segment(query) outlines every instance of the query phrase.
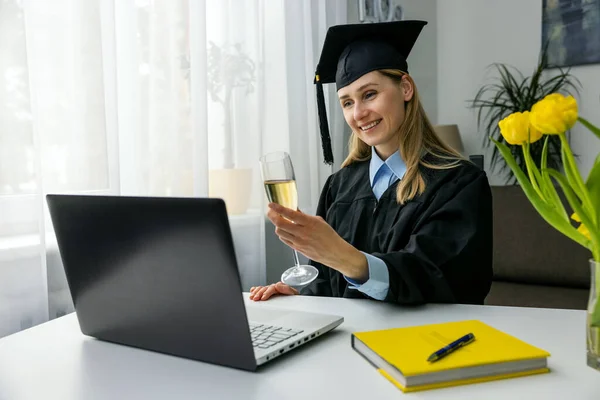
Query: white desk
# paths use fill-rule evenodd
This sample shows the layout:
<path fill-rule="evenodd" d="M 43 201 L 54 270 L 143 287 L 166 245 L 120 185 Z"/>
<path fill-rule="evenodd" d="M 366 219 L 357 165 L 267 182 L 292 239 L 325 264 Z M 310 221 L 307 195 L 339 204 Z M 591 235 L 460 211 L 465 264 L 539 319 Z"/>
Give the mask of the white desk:
<path fill-rule="evenodd" d="M 265 307 L 278 306 L 304 310 L 319 310 L 343 315 L 346 321 L 334 331 L 266 365 L 256 374 L 102 342 L 81 334 L 74 313 L 0 340 L 0 400 L 37 399 L 233 399 L 396 399 L 404 397 L 414 399 L 558 399 L 580 400 L 600 398 L 600 374 L 585 365 L 584 311 L 449 305 L 431 305 L 413 308 L 405 308 L 362 300 L 335 299 L 294 296 L 273 299 L 260 305 Z M 479 319 L 551 352 L 549 363 L 552 372 L 548 374 L 406 394 L 402 393 L 376 372 L 374 368 L 350 347 L 350 332 L 448 321 L 462 319 Z"/>

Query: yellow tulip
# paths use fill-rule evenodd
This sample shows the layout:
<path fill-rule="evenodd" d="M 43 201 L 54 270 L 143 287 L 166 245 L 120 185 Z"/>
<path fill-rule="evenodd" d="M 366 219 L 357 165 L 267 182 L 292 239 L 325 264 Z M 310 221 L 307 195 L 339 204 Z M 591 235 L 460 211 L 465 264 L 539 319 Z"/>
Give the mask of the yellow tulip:
<path fill-rule="evenodd" d="M 580 224 L 577 230 L 586 237 L 587 237 L 587 239 L 591 240 L 591 235 L 588 229 L 584 224 Z M 577 222 L 582 222 L 577 214 L 578 213 L 573 213 L 571 216 L 572 219 Z"/>
<path fill-rule="evenodd" d="M 525 143 L 529 140 L 530 143 L 534 143 L 542 137 L 542 134 L 530 124 L 530 114 L 529 110 L 524 112 L 516 112 L 508 116 L 500 121 L 499 124 L 500 131 L 506 142 L 512 145 L 521 145 Z"/>
<path fill-rule="evenodd" d="M 583 224 L 581 224 L 578 228 L 577 230 L 582 234 L 589 240 L 591 240 L 591 234 L 587 227 Z"/>
<path fill-rule="evenodd" d="M 532 125 L 544 134 L 561 134 L 572 128 L 577 121 L 578 115 L 578 107 L 577 102 L 573 96 L 564 96 L 558 93 L 553 93 L 545 97 L 532 106 L 530 119 Z"/>

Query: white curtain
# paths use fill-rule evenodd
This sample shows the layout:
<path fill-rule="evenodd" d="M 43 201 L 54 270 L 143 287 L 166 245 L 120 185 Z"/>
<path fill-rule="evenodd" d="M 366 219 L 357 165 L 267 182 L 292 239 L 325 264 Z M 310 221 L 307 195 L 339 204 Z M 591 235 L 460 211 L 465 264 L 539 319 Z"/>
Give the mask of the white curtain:
<path fill-rule="evenodd" d="M 323 164 L 316 112 L 313 75 L 327 27 L 346 21 L 346 0 L 281 0 L 0 0 L 0 337 L 74 311 L 44 198 L 47 193 L 76 193 L 154 196 L 213 196 L 226 198 L 243 288 L 265 283 L 266 263 L 265 235 L 270 228 L 265 223 L 265 200 L 257 162 L 261 154 L 282 149 L 290 153 L 295 166 L 302 210 L 314 211 L 324 179 L 335 169 Z M 332 88 L 328 93 L 336 163 L 341 161 L 345 148 L 342 138 L 343 122 Z"/>

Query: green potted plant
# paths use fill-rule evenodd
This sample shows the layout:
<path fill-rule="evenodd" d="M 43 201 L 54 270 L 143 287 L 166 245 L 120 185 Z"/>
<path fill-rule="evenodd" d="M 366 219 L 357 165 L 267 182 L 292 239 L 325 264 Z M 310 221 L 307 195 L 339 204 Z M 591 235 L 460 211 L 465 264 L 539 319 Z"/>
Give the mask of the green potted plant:
<path fill-rule="evenodd" d="M 486 84 L 479 89 L 474 99 L 469 101 L 469 107 L 477 110 L 477 125 L 482 134 L 484 147 L 492 147 L 490 162 L 492 172 L 498 170 L 501 174 L 506 175 L 506 183 L 515 183 L 515 177 L 512 170 L 508 166 L 504 158 L 500 156 L 498 148 L 493 145 L 491 138 L 506 145 L 515 161 L 522 171 L 526 171 L 526 161 L 522 154 L 520 146 L 514 146 L 507 142 L 500 133 L 498 124 L 502 119 L 515 112 L 522 112 L 530 110 L 532 106 L 547 95 L 552 93 L 561 92 L 567 94 L 577 93 L 582 84 L 570 73 L 570 69 L 564 69 L 550 65 L 548 61 L 547 45 L 541 51 L 538 63 L 531 76 L 526 77 L 515 68 L 501 63 L 496 63 L 491 66 L 499 75 L 492 83 Z M 561 144 L 558 137 L 554 136 L 548 140 L 547 164 L 549 168 L 561 170 Z M 533 160 L 539 164 L 542 154 L 543 145 L 540 141 L 531 144 L 529 151 Z M 548 73 L 551 69 L 555 70 L 553 74 Z"/>

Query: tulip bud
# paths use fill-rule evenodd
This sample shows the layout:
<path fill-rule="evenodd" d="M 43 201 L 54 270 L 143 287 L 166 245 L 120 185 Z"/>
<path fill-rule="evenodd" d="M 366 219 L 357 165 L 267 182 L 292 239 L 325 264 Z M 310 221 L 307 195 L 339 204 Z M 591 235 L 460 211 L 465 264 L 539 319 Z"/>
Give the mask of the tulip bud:
<path fill-rule="evenodd" d="M 524 112 L 516 112 L 508 116 L 500 121 L 499 124 L 500 131 L 506 142 L 512 145 L 522 145 L 528 142 L 533 143 L 541 138 L 542 134 L 530 124 L 530 113 L 526 111 Z"/>
<path fill-rule="evenodd" d="M 578 106 L 574 96 L 564 96 L 558 93 L 553 93 L 545 97 L 532 106 L 530 119 L 532 125 L 544 134 L 561 134 L 572 128 L 576 122 L 578 117 Z"/>

